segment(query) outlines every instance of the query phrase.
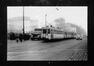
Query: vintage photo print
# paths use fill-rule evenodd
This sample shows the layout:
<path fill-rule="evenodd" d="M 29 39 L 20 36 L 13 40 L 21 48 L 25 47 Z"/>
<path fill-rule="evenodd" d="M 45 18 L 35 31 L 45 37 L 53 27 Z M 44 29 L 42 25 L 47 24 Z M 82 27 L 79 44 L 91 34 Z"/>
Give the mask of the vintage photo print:
<path fill-rule="evenodd" d="M 88 51 L 87 47 L 88 35 L 87 23 L 88 17 L 87 18 L 88 10 L 88 6 L 7 6 L 7 61 L 50 61 L 48 60 L 55 61 L 87 61 L 88 59 Z"/>

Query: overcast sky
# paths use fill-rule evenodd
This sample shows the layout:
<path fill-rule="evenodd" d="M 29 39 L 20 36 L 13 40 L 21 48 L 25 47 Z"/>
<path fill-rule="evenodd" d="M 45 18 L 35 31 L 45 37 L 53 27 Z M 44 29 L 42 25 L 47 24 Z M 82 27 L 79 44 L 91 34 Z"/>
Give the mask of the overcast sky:
<path fill-rule="evenodd" d="M 87 8 L 88 10 L 87 6 L 78 6 L 80 7 L 76 6 L 78 7 L 74 6 L 70 7 L 72 6 L 57 6 L 51 7 L 53 6 L 48 6 L 42 7 L 44 6 L 38 7 L 40 6 L 36 7 L 38 6 L 25 6 L 24 9 L 24 13 L 26 17 L 30 17 L 31 20 L 35 20 L 39 21 L 35 23 L 38 23 L 39 27 L 46 25 L 45 24 L 45 14 L 47 14 L 47 23 L 53 24 L 55 19 L 60 18 L 61 18 L 61 17 L 65 19 L 65 22 L 75 24 L 82 27 L 87 33 L 87 18 L 88 14 L 87 13 Z M 8 6 L 7 9 L 7 18 L 9 19 L 15 17 L 19 17 L 23 15 L 23 10 L 22 6 Z M 25 23 L 25 25 L 28 25 L 30 23 Z M 28 29 L 30 28 L 26 29 L 26 30 L 30 30 Z"/>

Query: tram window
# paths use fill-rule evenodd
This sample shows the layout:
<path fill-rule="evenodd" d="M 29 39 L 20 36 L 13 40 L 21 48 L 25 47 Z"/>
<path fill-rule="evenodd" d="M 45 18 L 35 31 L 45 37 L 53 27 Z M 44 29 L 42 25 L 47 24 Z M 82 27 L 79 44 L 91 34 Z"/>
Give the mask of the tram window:
<path fill-rule="evenodd" d="M 48 29 L 48 35 L 50 33 L 50 29 Z"/>
<path fill-rule="evenodd" d="M 46 29 L 43 29 L 43 33 L 46 33 L 47 32 Z"/>

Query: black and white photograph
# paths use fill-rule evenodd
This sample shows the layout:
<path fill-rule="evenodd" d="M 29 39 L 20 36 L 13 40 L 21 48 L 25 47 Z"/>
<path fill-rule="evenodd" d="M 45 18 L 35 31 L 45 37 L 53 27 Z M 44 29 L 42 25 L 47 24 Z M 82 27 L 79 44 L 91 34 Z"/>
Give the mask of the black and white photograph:
<path fill-rule="evenodd" d="M 88 6 L 7 6 L 7 61 L 50 61 L 48 60 L 55 61 L 87 61 L 88 59 L 88 51 L 87 47 L 88 43 L 88 25 L 87 27 L 88 21 Z"/>

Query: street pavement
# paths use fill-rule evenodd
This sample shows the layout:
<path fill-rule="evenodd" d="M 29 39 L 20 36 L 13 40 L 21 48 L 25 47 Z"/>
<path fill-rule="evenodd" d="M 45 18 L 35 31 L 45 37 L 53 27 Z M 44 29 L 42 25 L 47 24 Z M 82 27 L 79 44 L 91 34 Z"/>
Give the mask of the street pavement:
<path fill-rule="evenodd" d="M 87 54 L 88 56 L 87 51 L 87 39 L 85 38 L 82 40 L 71 39 L 58 41 L 49 42 L 45 42 L 41 40 L 33 40 L 35 41 L 30 40 L 22 42 L 18 42 L 18 44 L 14 39 L 13 41 L 9 40 L 7 42 L 8 46 L 7 44 L 7 59 L 8 61 L 13 60 L 13 61 L 17 60 L 18 61 L 22 60 L 25 61 L 23 60 L 34 61 L 38 61 L 36 60 L 41 61 L 41 60 L 43 61 L 47 61 L 45 60 L 49 61 L 47 60 L 58 61 L 58 60 L 65 61 L 65 60 L 69 61 L 73 60 L 73 61 L 77 60 L 78 61 L 82 60 L 86 61 L 87 59 Z"/>

